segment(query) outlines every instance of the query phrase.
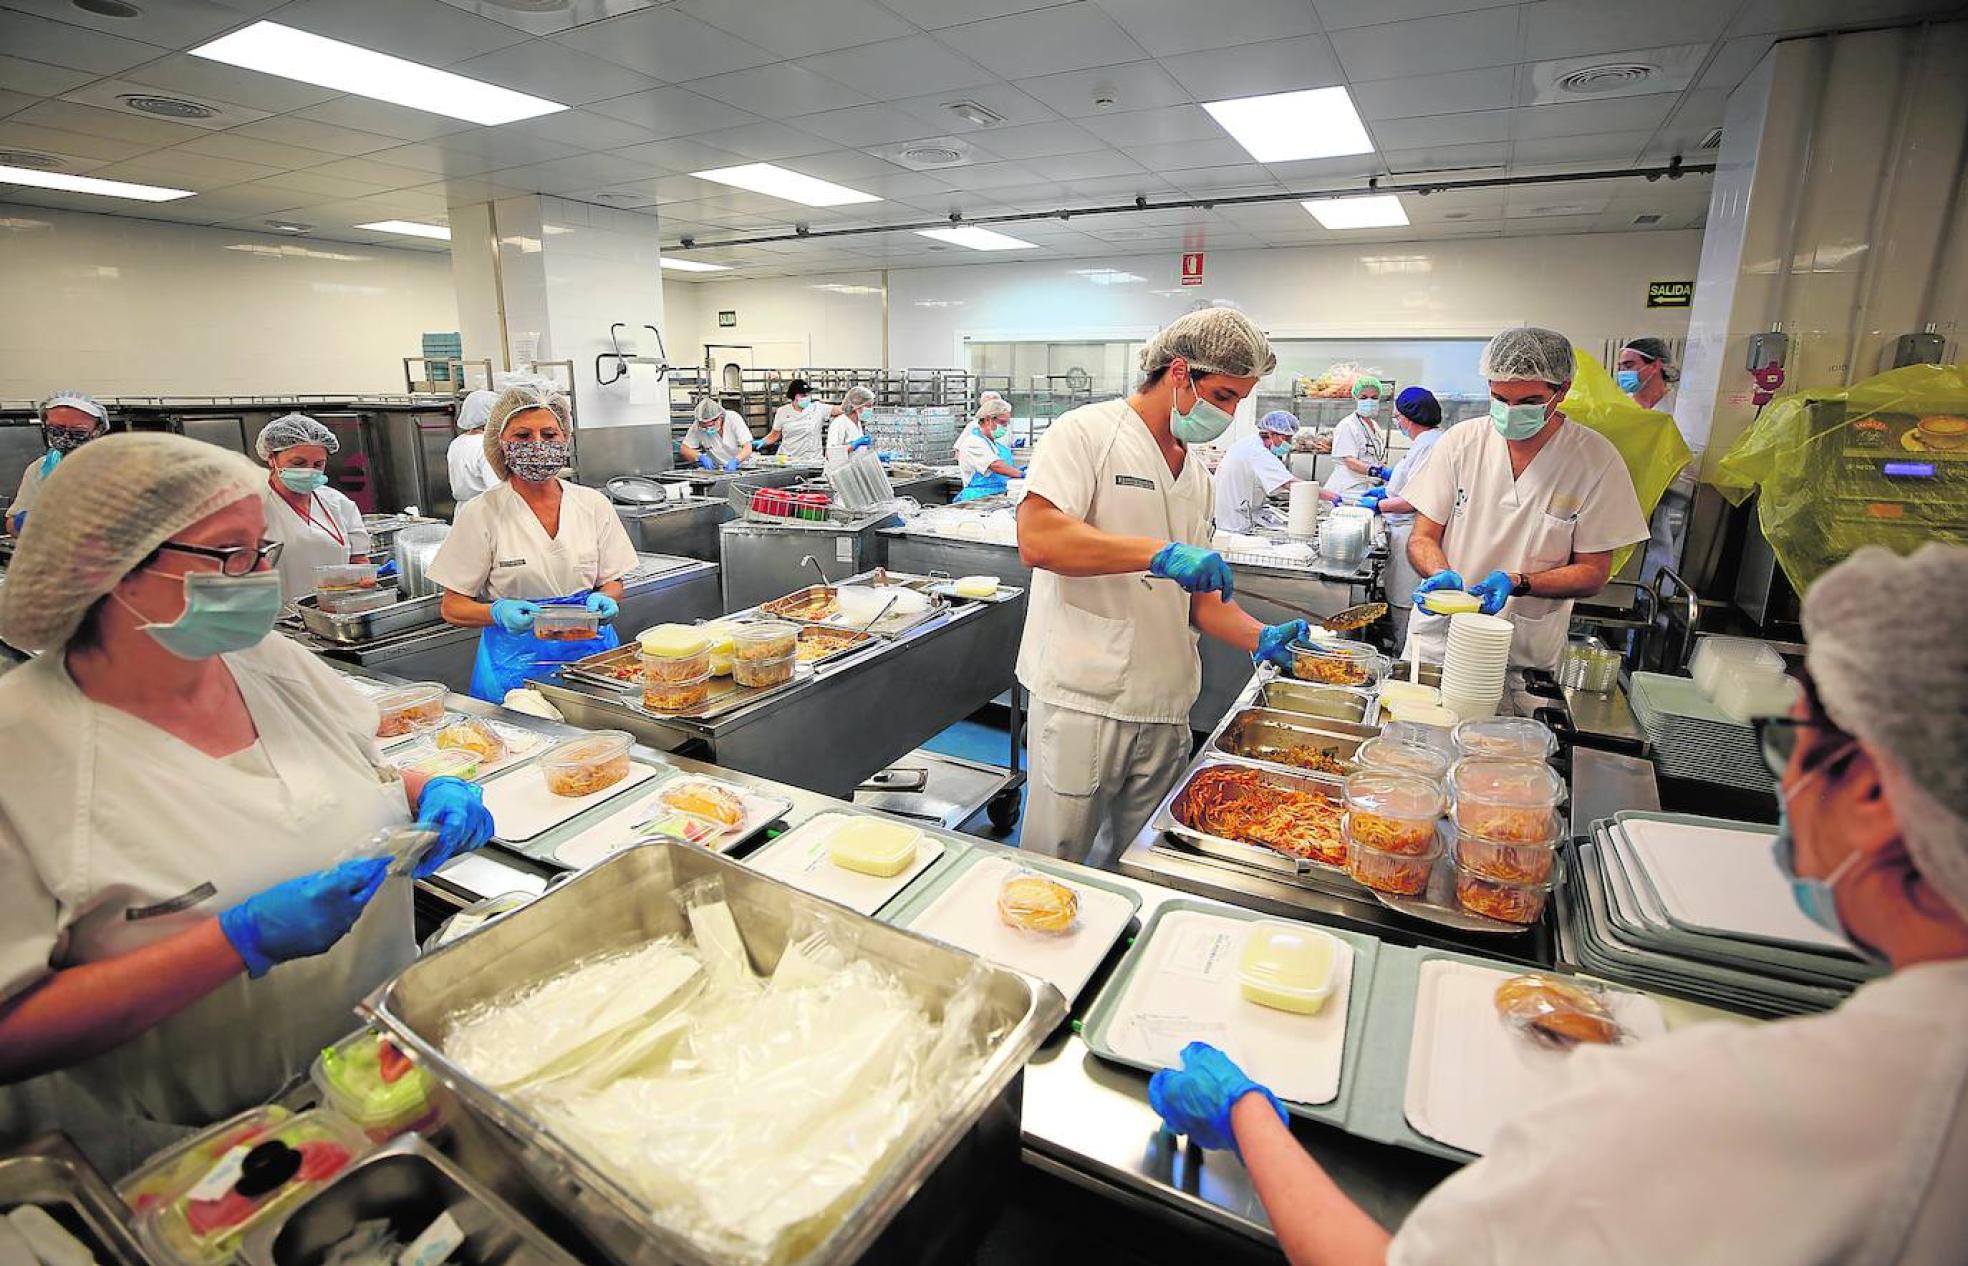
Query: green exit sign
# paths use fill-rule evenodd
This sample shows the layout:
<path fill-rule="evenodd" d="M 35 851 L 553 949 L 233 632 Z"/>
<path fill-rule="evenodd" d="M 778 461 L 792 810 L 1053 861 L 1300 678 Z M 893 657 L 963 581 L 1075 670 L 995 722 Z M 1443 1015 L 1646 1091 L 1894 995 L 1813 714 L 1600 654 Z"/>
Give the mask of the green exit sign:
<path fill-rule="evenodd" d="M 1691 306 L 1695 282 L 1678 280 L 1674 281 L 1651 281 L 1647 290 L 1646 308 L 1687 308 Z"/>
<path fill-rule="evenodd" d="M 718 314 L 718 325 L 722 328 L 731 328 L 737 325 L 737 313 L 733 310 L 720 310 Z"/>

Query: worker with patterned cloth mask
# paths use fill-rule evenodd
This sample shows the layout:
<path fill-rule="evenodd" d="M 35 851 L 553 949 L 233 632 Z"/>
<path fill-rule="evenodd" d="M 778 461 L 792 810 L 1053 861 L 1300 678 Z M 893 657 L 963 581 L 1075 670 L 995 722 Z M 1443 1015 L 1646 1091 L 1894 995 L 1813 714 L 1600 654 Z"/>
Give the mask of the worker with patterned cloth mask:
<path fill-rule="evenodd" d="M 17 493 L 7 512 L 6 525 L 9 532 L 18 533 L 39 495 L 41 487 L 64 456 L 89 441 L 108 433 L 107 410 L 92 397 L 73 391 L 60 391 L 41 403 L 38 409 L 45 452 L 24 471 Z"/>
<path fill-rule="evenodd" d="M 1483 613 L 1505 615 L 1515 625 L 1509 659 L 1516 666 L 1554 671 L 1565 643 L 1573 600 L 1598 593 L 1607 582 L 1616 550 L 1646 539 L 1649 531 L 1628 470 L 1612 442 L 1566 417 L 1561 406 L 1571 386 L 1575 362 L 1570 340 L 1553 330 L 1522 326 L 1495 335 L 1480 357 L 1479 372 L 1490 383 L 1490 419 L 1452 428 L 1438 443 L 1425 469 L 1403 489 L 1417 515 L 1408 546 L 1409 560 L 1423 580 L 1415 586 L 1408 649 L 1424 663 L 1444 661 L 1449 620 L 1419 605 L 1430 591 L 1465 589 L 1480 599 Z"/>
<path fill-rule="evenodd" d="M 1823 575 L 1805 598 L 1806 683 L 1792 715 L 1762 722 L 1761 739 L 1785 812 L 1772 848 L 1802 914 L 1889 969 L 1828 1013 L 1764 1024 L 1695 1023 L 1643 1043 L 1575 1048 L 1539 1108 L 1502 1126 L 1490 1151 L 1426 1196 L 1391 1239 L 1294 1141 L 1274 1094 L 1251 1081 L 1223 1052 L 1198 1041 L 1150 1082 L 1150 1099 L 1170 1128 L 1203 1146 L 1239 1151 L 1292 1266 L 1574 1263 L 1958 1265 L 1968 1239 L 1968 862 L 1968 640 L 1958 636 L 1968 584 L 1968 548 L 1931 543 L 1907 559 L 1870 546 Z M 1949 595 L 1909 605 L 1906 594 Z"/>
<path fill-rule="evenodd" d="M 1215 441 L 1231 424 L 1233 410 L 1277 364 L 1267 338 L 1250 319 L 1231 309 L 1211 308 L 1186 314 L 1150 338 L 1139 355 L 1144 378 L 1132 396 L 1076 408 L 1054 421 L 1036 451 L 1017 518 L 1020 556 L 1034 571 L 1016 676 L 1032 696 L 1031 784 L 1022 839 L 1024 848 L 1074 860 L 1109 861 L 1130 844 L 1190 757 L 1189 712 L 1200 690 L 1199 631 L 1232 644 L 1262 660 L 1287 664 L 1289 643 L 1307 633 L 1303 620 L 1266 627 L 1235 606 L 1231 569 L 1211 548 L 1212 488 L 1209 475 L 1189 447 Z"/>

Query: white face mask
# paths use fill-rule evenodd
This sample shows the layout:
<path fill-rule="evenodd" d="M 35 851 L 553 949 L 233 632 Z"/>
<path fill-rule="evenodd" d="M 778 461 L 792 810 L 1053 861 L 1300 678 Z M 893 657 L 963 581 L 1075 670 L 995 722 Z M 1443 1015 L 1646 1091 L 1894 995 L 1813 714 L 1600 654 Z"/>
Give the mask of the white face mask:
<path fill-rule="evenodd" d="M 1360 416 L 1366 418 L 1374 417 L 1377 413 L 1380 401 L 1376 398 L 1362 398 L 1356 402 L 1356 413 Z"/>

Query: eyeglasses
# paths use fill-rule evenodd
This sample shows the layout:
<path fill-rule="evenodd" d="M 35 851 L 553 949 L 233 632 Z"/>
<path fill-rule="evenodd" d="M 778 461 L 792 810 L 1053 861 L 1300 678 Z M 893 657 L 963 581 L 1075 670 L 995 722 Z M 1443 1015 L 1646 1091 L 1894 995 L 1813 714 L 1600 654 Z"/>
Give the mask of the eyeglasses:
<path fill-rule="evenodd" d="M 1802 732 L 1807 729 L 1815 729 L 1844 740 L 1835 751 L 1822 756 L 1817 763 L 1821 768 L 1856 746 L 1856 741 L 1824 716 L 1800 718 L 1788 716 L 1753 717 L 1752 722 L 1762 756 L 1772 776 L 1780 780 L 1787 771 L 1800 743 Z"/>
<path fill-rule="evenodd" d="M 257 547 L 238 546 L 222 547 L 208 547 L 167 542 L 158 547 L 159 552 L 166 550 L 217 560 L 221 574 L 235 577 L 247 575 L 259 570 L 263 562 L 268 569 L 275 566 L 284 548 L 285 542 L 263 542 Z"/>

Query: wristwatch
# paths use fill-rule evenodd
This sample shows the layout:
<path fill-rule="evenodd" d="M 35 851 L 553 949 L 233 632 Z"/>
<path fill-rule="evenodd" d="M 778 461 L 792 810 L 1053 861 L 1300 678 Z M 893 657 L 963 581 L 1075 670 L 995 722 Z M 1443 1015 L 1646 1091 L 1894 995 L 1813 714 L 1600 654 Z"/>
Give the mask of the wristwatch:
<path fill-rule="evenodd" d="M 1532 593 L 1529 573 L 1514 573 L 1512 577 L 1512 597 L 1528 597 Z"/>

